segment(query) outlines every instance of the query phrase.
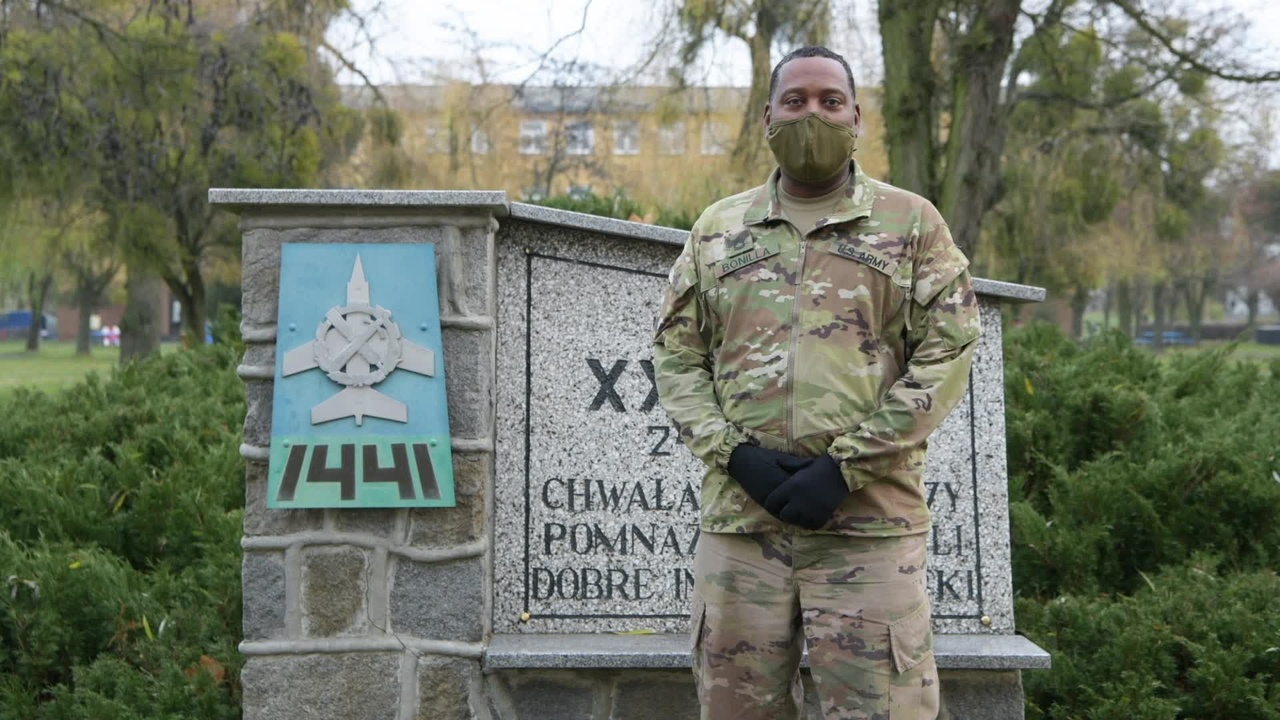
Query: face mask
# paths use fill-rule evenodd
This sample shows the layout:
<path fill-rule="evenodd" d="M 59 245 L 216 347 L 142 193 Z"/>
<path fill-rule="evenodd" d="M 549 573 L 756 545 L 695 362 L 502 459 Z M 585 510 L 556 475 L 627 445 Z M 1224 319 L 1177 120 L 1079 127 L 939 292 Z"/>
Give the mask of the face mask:
<path fill-rule="evenodd" d="M 787 175 L 803 183 L 816 183 L 833 177 L 848 163 L 857 143 L 853 128 L 831 122 L 815 113 L 801 118 L 771 123 L 767 131 L 767 141 L 779 165 Z"/>

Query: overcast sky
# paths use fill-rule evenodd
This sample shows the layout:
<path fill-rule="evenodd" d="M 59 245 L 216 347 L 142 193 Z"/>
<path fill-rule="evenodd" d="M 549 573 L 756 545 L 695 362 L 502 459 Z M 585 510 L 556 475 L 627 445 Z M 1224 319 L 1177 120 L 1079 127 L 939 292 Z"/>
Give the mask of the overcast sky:
<path fill-rule="evenodd" d="M 645 0 L 386 0 L 354 0 L 358 9 L 380 6 L 367 34 L 356 33 L 350 24 L 335 28 L 330 39 L 370 73 L 375 82 L 430 82 L 438 78 L 443 64 L 455 74 L 474 71 L 475 46 L 482 46 L 489 78 L 499 82 L 522 82 L 537 68 L 534 59 L 557 41 L 574 33 L 585 21 L 585 32 L 564 39 L 553 55 L 560 60 L 576 59 L 621 70 L 635 66 L 644 56 L 662 25 L 662 13 L 671 3 Z M 1280 3 L 1275 0 L 1180 0 L 1200 11 L 1218 8 L 1239 14 L 1247 22 L 1246 43 L 1255 60 L 1270 59 L 1270 67 L 1280 67 Z M 873 0 L 860 0 L 854 17 L 837 17 L 831 46 L 847 55 L 861 81 L 877 82 L 880 72 Z M 693 74 L 704 83 L 716 85 L 746 85 L 749 81 L 748 53 L 744 43 L 735 41 L 716 43 Z M 370 55 L 366 37 L 373 38 L 377 52 Z M 1153 4 L 1163 8 L 1174 3 L 1162 0 Z M 660 82 L 660 74 L 647 79 Z M 1029 0 L 1029 8 L 1039 4 Z"/>
<path fill-rule="evenodd" d="M 636 76 L 633 70 L 649 54 L 673 0 L 369 0 L 354 0 L 353 5 L 371 19 L 363 32 L 350 23 L 336 25 L 329 38 L 377 83 L 434 83 L 444 76 L 477 80 L 481 71 L 490 82 L 547 84 L 552 79 L 539 57 L 554 46 L 553 58 L 559 62 L 578 61 L 604 67 L 607 74 L 594 82 L 637 82 L 663 85 L 670 52 L 653 62 L 647 74 Z M 1197 16 L 1207 12 L 1228 14 L 1242 25 L 1237 57 L 1247 58 L 1253 68 L 1280 69 L 1280 0 L 1147 0 L 1147 6 L 1191 8 Z M 874 0 L 856 0 L 854 11 L 837 14 L 830 45 L 848 58 L 859 84 L 878 85 L 882 73 Z M 694 84 L 746 86 L 750 79 L 748 50 L 740 40 L 721 40 L 712 45 L 686 77 Z M 1223 92 L 1234 95 L 1223 131 L 1229 143 L 1248 143 L 1248 125 L 1262 107 L 1280 115 L 1280 85 L 1247 87 L 1238 85 L 1223 86 Z M 1272 166 L 1280 165 L 1280 142 L 1271 146 Z M 361 82 L 349 72 L 339 75 L 343 82 Z M 1040 9 L 1044 0 L 1026 0 L 1026 7 Z M 478 57 L 485 60 L 482 68 L 475 63 Z"/>

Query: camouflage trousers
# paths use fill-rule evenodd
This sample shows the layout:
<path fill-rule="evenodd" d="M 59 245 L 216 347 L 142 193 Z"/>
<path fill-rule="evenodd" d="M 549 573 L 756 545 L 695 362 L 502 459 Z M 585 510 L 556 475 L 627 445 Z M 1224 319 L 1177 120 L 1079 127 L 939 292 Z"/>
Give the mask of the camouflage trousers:
<path fill-rule="evenodd" d="M 798 666 L 805 646 L 824 720 L 934 720 L 939 712 L 939 684 L 933 649 L 926 576 L 926 535 L 874 538 L 768 532 L 757 534 L 702 534 L 694 562 L 695 586 L 692 623 L 693 666 L 703 720 L 795 720 L 800 717 L 804 695 Z"/>

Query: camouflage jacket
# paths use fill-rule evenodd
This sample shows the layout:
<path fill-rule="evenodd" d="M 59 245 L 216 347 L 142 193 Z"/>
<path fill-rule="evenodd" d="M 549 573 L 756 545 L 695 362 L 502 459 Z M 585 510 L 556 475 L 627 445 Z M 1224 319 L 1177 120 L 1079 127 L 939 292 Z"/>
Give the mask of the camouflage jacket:
<path fill-rule="evenodd" d="M 753 532 L 779 529 L 784 525 L 751 499 L 726 472 L 728 457 L 742 441 L 810 457 L 826 451 L 837 461 L 852 492 L 822 533 L 871 536 L 926 533 L 930 519 L 920 481 L 927 438 L 965 393 L 974 342 L 980 332 L 979 313 L 965 259 L 937 210 L 922 197 L 866 177 L 854 162 L 846 197 L 804 238 L 783 218 L 777 195 L 777 170 L 765 186 L 716 202 L 701 215 L 672 271 L 655 330 L 655 369 L 659 396 L 684 442 L 708 467 L 702 485 L 702 530 L 709 532 Z"/>

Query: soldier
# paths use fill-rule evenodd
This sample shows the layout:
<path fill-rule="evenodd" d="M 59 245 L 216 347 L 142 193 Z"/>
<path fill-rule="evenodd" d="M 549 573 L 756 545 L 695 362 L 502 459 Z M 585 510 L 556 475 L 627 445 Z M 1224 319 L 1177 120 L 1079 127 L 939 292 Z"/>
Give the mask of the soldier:
<path fill-rule="evenodd" d="M 707 466 L 702 486 L 701 536 L 694 563 L 693 664 L 703 718 L 778 720 L 799 718 L 803 697 L 798 666 L 805 641 L 824 717 L 902 720 L 936 718 L 940 699 L 927 596 L 925 543 L 930 520 L 921 480 L 927 438 L 963 395 L 980 318 L 967 264 L 934 205 L 914 194 L 869 178 L 851 158 L 862 125 L 851 69 L 841 56 L 823 47 L 802 47 L 776 65 L 762 120 L 778 167 L 764 186 L 716 202 L 701 215 L 673 269 L 656 327 L 655 362 L 660 398 L 685 443 Z"/>

